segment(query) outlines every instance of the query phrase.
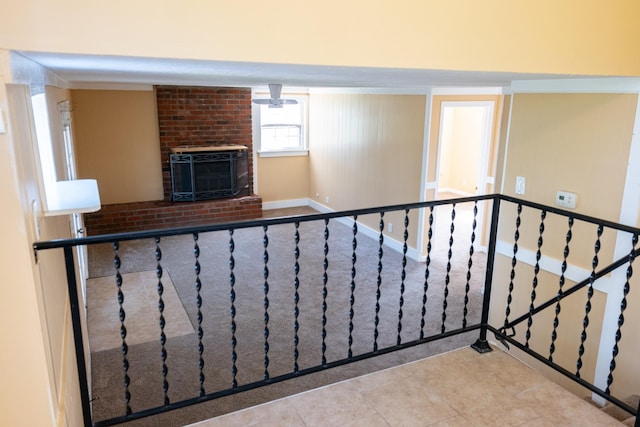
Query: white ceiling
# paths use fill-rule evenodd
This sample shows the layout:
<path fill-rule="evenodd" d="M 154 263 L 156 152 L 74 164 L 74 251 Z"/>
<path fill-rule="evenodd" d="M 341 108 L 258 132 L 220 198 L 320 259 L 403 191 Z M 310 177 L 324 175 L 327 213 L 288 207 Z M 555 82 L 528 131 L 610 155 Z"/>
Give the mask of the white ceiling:
<path fill-rule="evenodd" d="M 23 56 L 32 60 L 53 71 L 69 83 L 71 88 L 133 84 L 156 85 L 189 85 L 212 86 L 263 87 L 270 83 L 281 83 L 286 87 L 321 88 L 368 88 L 422 92 L 429 88 L 440 87 L 509 87 L 512 81 L 529 80 L 571 79 L 579 76 L 547 74 L 460 71 L 416 69 L 377 68 L 278 64 L 133 57 L 64 54 L 33 52 L 18 52 Z"/>

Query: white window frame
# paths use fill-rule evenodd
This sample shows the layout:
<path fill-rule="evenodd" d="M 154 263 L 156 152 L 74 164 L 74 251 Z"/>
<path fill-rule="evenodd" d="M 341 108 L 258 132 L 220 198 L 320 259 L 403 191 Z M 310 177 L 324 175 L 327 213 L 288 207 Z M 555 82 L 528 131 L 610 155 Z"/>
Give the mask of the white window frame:
<path fill-rule="evenodd" d="M 284 99 L 295 99 L 302 108 L 301 139 L 300 148 L 296 149 L 286 148 L 288 149 L 263 149 L 261 138 L 262 129 L 261 122 L 261 109 L 262 105 L 253 104 L 254 130 L 254 144 L 256 151 L 260 157 L 273 157 L 296 156 L 308 156 L 308 95 L 290 94 L 284 93 L 280 96 Z M 256 94 L 255 98 L 268 98 L 270 96 L 266 93 L 264 94 Z"/>
<path fill-rule="evenodd" d="M 44 216 L 53 216 L 100 211 L 101 205 L 96 179 L 74 179 L 58 180 L 47 98 L 44 91 L 39 91 L 31 95 L 31 109 L 33 117 L 35 151 L 40 177 L 40 197 Z"/>

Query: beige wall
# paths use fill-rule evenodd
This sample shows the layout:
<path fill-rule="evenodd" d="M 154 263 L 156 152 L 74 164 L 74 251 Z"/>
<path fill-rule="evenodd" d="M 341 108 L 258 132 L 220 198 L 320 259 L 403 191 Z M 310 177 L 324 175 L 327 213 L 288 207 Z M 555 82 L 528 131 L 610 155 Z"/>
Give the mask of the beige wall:
<path fill-rule="evenodd" d="M 587 290 L 585 288 L 562 301 L 553 356 L 554 362 L 574 373 L 576 368 Z M 593 381 L 602 324 L 606 295 L 595 290 L 592 300 L 591 320 L 585 345 L 581 375 L 586 381 Z M 499 327 L 504 324 L 511 260 L 503 256 L 498 256 L 496 266 L 497 277 L 502 277 L 502 280 L 495 280 L 492 292 L 492 310 L 490 314 L 490 324 Z M 528 312 L 531 294 L 531 282 L 533 275 L 531 267 L 520 264 L 516 266 L 514 283 L 513 300 L 510 306 L 510 321 Z M 531 332 L 530 348 L 545 357 L 549 356 L 555 309 L 555 304 L 534 316 Z M 511 349 L 516 356 L 537 367 L 549 377 L 580 396 L 588 396 L 589 392 L 563 376 L 549 369 L 543 368 L 541 363 L 516 349 Z M 559 277 L 542 270 L 538 276 L 539 283 L 536 291 L 538 304 L 553 298 L 557 293 Z M 526 319 L 516 329 L 516 339 L 524 344 L 527 325 Z M 576 283 L 566 280 L 565 290 Z"/>
<path fill-rule="evenodd" d="M 441 146 L 439 188 L 446 188 L 473 195 L 477 193 L 479 167 L 482 157 L 483 110 L 466 107 L 452 107 L 443 119 L 442 125 L 444 133 Z"/>
<path fill-rule="evenodd" d="M 309 156 L 277 157 L 261 157 L 257 155 L 258 185 L 258 195 L 261 196 L 263 202 L 270 202 L 301 199 L 305 199 L 309 197 Z"/>
<path fill-rule="evenodd" d="M 3 207 L 0 211 L 0 231 L 7 244 L 0 247 L 0 257 L 8 267 L 2 269 L 6 286 L 1 287 L 2 300 L 8 302 L 0 313 L 0 323 L 6 351 L 0 352 L 0 375 L 3 379 L 1 400 L 5 402 L 0 413 L 0 425 L 34 425 L 43 426 L 66 425 L 80 425 L 79 396 L 68 304 L 66 294 L 66 278 L 61 252 L 40 253 L 37 264 L 30 244 L 37 239 L 35 223 L 39 225 L 41 240 L 69 237 L 68 217 L 43 217 L 38 204 L 33 204 L 39 200 L 38 183 L 32 140 L 30 101 L 30 90 L 28 86 L 10 85 L 0 85 L 0 107 L 4 112 L 11 111 L 5 117 L 9 125 L 8 134 L 0 134 L 1 149 L 5 151 L 0 155 Z M 57 114 L 56 103 L 68 97 L 68 92 L 48 87 L 47 92 L 52 118 Z M 54 138 L 54 146 L 59 149 L 59 139 Z"/>
<path fill-rule="evenodd" d="M 315 94 L 310 96 L 309 113 L 310 171 L 309 192 L 312 199 L 334 210 L 344 210 L 414 202 L 420 199 L 426 97 L 416 95 L 359 95 L 345 94 L 335 95 Z M 395 227 L 390 235 L 397 240 L 401 240 L 402 232 L 403 214 L 397 213 L 385 217 L 387 222 L 395 223 Z M 362 219 L 366 224 L 377 229 L 378 219 Z M 416 224 L 418 212 L 412 212 L 411 225 Z M 412 247 L 416 245 L 414 232 Z"/>
<path fill-rule="evenodd" d="M 102 204 L 107 204 L 159 200 L 163 200 L 163 187 L 155 91 L 79 90 L 72 91 L 76 155 L 79 178 L 93 178 L 97 180 Z"/>
<path fill-rule="evenodd" d="M 437 69 L 615 75 L 640 75 L 640 56 L 634 55 L 640 35 L 637 19 L 640 14 L 640 4 L 635 0 L 619 0 L 614 8 L 605 2 L 585 2 L 580 0 L 520 2 L 459 0 L 455 2 L 402 0 L 391 2 L 381 0 L 325 1 L 311 5 L 294 0 L 254 1 L 250 2 L 196 1 L 185 7 L 180 1 L 161 4 L 153 0 L 97 2 L 67 0 L 62 8 L 58 3 L 27 0 L 18 2 L 5 0 L 3 9 L 11 12 L 0 14 L 0 39 L 6 49 L 158 57 L 168 57 L 278 63 Z M 268 25 L 275 20 L 287 25 Z"/>
<path fill-rule="evenodd" d="M 578 197 L 577 212 L 617 221 L 622 196 L 638 94 L 515 94 L 514 98 L 509 139 L 508 163 L 505 172 L 504 194 L 514 195 L 516 175 L 527 178 L 525 199 L 553 206 L 556 190 L 574 191 Z"/>
<path fill-rule="evenodd" d="M 548 205 L 554 205 L 555 192 L 560 189 L 578 194 L 576 212 L 617 222 L 619 217 L 638 98 L 638 94 L 514 94 L 503 193 Z M 584 290 L 563 302 L 557 354 L 555 358 L 571 371 L 575 369 L 586 296 Z M 569 267 L 579 267 L 591 272 L 597 227 L 576 221 L 573 227 L 568 260 Z M 639 382 L 636 359 L 638 344 L 637 333 L 634 338 L 628 337 L 624 344 L 617 370 L 615 391 L 622 397 L 638 391 L 633 389 Z M 568 226 L 567 219 L 548 215 L 545 221 L 543 255 L 562 261 Z M 511 319 L 528 311 L 533 274 L 531 266 L 526 267 L 520 263 L 516 269 L 515 290 Z M 539 233 L 540 213 L 524 208 L 521 218 L 519 250 L 526 249 L 535 252 Z M 606 294 L 595 291 L 588 333 L 587 351 L 595 351 L 599 345 Z M 511 258 L 498 254 L 493 296 L 498 296 L 497 301 L 505 299 L 511 267 Z M 512 245 L 515 228 L 515 206 L 509 205 L 502 208 L 499 237 Z M 535 319 L 541 325 L 546 325 L 534 348 L 544 355 L 548 354 L 553 308 Z M 601 239 L 601 249 L 598 255 L 600 268 L 613 261 L 616 234 L 606 230 Z M 542 271 L 538 297 L 540 302 L 557 290 L 559 276 Z M 525 196 L 514 195 L 515 176 L 527 177 Z M 595 360 L 590 356 L 582 369 L 585 379 L 592 379 Z M 494 324 L 503 324 L 505 307 L 496 306 L 491 318 Z M 628 294 L 629 307 L 640 307 L 640 293 Z M 587 393 L 563 381 L 566 386 L 583 395 Z M 626 336 L 634 333 L 626 326 Z M 524 329 L 519 329 L 519 336 L 524 337 Z M 565 289 L 574 284 L 567 282 Z"/>

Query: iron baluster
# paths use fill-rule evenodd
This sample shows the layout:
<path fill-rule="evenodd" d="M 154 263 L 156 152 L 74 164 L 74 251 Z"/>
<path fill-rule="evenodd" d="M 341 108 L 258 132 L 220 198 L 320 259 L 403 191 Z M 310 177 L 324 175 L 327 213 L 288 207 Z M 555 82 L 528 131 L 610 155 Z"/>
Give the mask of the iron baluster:
<path fill-rule="evenodd" d="M 576 377 L 580 378 L 580 371 L 583 364 L 582 359 L 585 349 L 584 344 L 586 341 L 588 336 L 587 332 L 587 328 L 589 324 L 589 315 L 592 308 L 591 300 L 593 296 L 594 290 L 593 286 L 595 281 L 596 273 L 596 269 L 599 263 L 598 254 L 601 248 L 601 243 L 600 239 L 603 232 L 603 227 L 600 223 L 597 228 L 597 238 L 594 245 L 594 255 L 592 261 L 592 271 L 589 277 L 589 284 L 587 294 L 587 301 L 585 305 L 585 313 L 583 321 L 583 327 L 580 338 L 580 344 L 578 352 L 578 358 L 576 364 Z"/>
<path fill-rule="evenodd" d="M 474 248 L 474 244 L 476 236 L 475 232 L 477 225 L 477 215 L 478 211 L 477 204 L 477 199 L 474 204 L 473 213 L 472 231 L 471 233 L 469 253 L 468 267 L 466 277 L 465 291 L 463 313 L 463 317 L 462 326 L 464 329 L 467 325 L 468 304 L 469 300 L 470 284 L 471 276 L 472 278 L 471 270 L 473 263 Z"/>
<path fill-rule="evenodd" d="M 201 310 L 202 304 L 201 290 L 202 286 L 200 278 L 201 266 L 199 261 L 200 251 L 198 243 L 199 236 L 198 233 L 193 233 L 194 249 L 193 249 L 195 260 L 194 268 L 196 276 L 195 284 L 196 292 L 197 320 L 198 324 L 197 329 L 199 362 L 198 360 L 199 372 L 200 392 L 200 396 L 204 396 L 206 393 L 204 387 L 205 376 L 203 371 L 205 363 L 203 358 L 204 346 L 202 341 L 203 337 L 203 333 L 202 324 L 203 318 Z"/>
<path fill-rule="evenodd" d="M 159 320 L 160 332 L 161 353 L 162 365 L 163 386 L 164 400 L 164 405 L 169 405 L 170 401 L 168 395 L 169 384 L 167 379 L 168 373 L 168 367 L 166 363 L 167 358 L 166 341 L 166 335 L 164 331 L 166 322 L 164 316 L 164 310 L 165 306 L 163 298 L 164 288 L 162 281 L 163 269 L 161 265 L 162 253 L 160 246 L 160 238 L 156 236 L 155 241 L 156 245 L 155 252 L 155 256 L 157 264 L 156 267 L 156 275 L 158 279 L 157 287 L 158 297 Z"/>
<path fill-rule="evenodd" d="M 508 318 L 510 314 L 511 310 L 510 306 L 513 298 L 512 294 L 514 289 L 515 268 L 517 264 L 518 242 L 520 235 L 519 228 L 521 224 L 521 219 L 522 205 L 518 203 L 517 207 L 516 228 L 515 227 L 514 237 L 513 254 L 511 264 L 510 281 L 508 286 L 508 290 L 507 303 L 505 311 L 504 331 L 506 334 L 506 327 L 508 323 Z"/>
<path fill-rule="evenodd" d="M 298 360 L 299 356 L 299 351 L 298 347 L 299 343 L 299 316 L 300 312 L 299 307 L 300 298 L 299 293 L 299 288 L 300 282 L 298 277 L 300 269 L 299 263 L 300 251 L 299 247 L 300 237 L 299 231 L 300 221 L 295 221 L 295 232 L 294 239 L 295 243 L 294 256 L 295 257 L 294 270 L 295 275 L 294 280 L 294 290 L 295 288 L 294 297 L 294 372 L 298 372 L 299 368 Z"/>
<path fill-rule="evenodd" d="M 329 247 L 328 243 L 329 233 L 328 223 L 329 225 L 329 220 L 328 218 L 324 220 L 325 225 L 324 232 L 324 243 L 323 250 L 324 254 L 323 265 L 323 284 L 322 295 L 323 299 L 322 306 L 322 343 L 321 347 L 322 351 L 322 365 L 326 365 L 327 361 L 326 356 L 326 339 L 327 333 L 326 329 L 327 319 L 327 299 L 328 291 L 327 287 L 328 279 L 328 272 L 327 274 L 329 263 L 328 259 Z"/>
<path fill-rule="evenodd" d="M 400 345 L 402 341 L 401 339 L 402 323 L 403 313 L 404 299 L 405 285 L 406 275 L 407 253 L 408 247 L 407 242 L 409 234 L 408 235 L 409 217 L 409 209 L 405 209 L 403 243 L 402 271 L 401 272 L 400 294 L 399 305 L 398 319 L 397 334 L 397 345 Z"/>
<path fill-rule="evenodd" d="M 635 248 L 638 242 L 638 234 L 633 234 L 632 241 L 632 247 L 628 259 L 629 264 L 626 271 L 626 280 L 623 289 L 623 297 L 620 306 L 620 313 L 618 319 L 618 325 L 615 336 L 615 343 L 612 352 L 612 357 L 610 362 L 609 373 L 607 379 L 606 393 L 610 395 L 610 388 L 614 380 L 613 373 L 616 367 L 616 363 L 615 360 L 618 354 L 619 350 L 618 344 L 622 337 L 621 329 L 624 323 L 624 312 L 627 307 L 627 296 L 630 290 L 630 280 L 633 274 L 632 264 L 635 258 L 636 254 Z M 638 425 L 638 420 L 640 420 L 640 403 L 639 405 L 639 411 L 636 417 L 636 425 Z"/>
<path fill-rule="evenodd" d="M 527 327 L 525 335 L 525 347 L 529 348 L 529 342 L 531 335 L 531 329 L 533 322 L 533 318 L 534 304 L 537 296 L 536 291 L 538 284 L 538 276 L 540 269 L 539 263 L 542 255 L 541 250 L 543 243 L 543 235 L 545 228 L 544 221 L 546 217 L 546 211 L 542 210 L 541 213 L 541 219 L 539 227 L 539 235 L 537 243 L 536 261 L 534 268 L 534 276 L 532 282 L 532 287 L 529 311 L 527 322 Z"/>
<path fill-rule="evenodd" d="M 565 245 L 563 253 L 563 260 L 561 268 L 561 273 L 559 281 L 559 288 L 556 297 L 555 315 L 554 317 L 549 356 L 548 358 L 549 362 L 553 362 L 553 354 L 555 351 L 555 342 L 557 338 L 557 329 L 559 325 L 559 315 L 561 311 L 561 300 L 563 296 L 563 288 L 565 281 L 565 275 L 567 267 L 567 261 L 570 251 L 569 245 L 572 238 L 572 228 L 574 221 L 573 217 L 568 217 L 568 230 L 566 234 Z"/>
<path fill-rule="evenodd" d="M 352 229 L 353 233 L 352 248 L 352 265 L 351 272 L 350 295 L 349 325 L 348 350 L 348 356 L 350 359 L 353 355 L 352 349 L 353 339 L 352 333 L 354 328 L 353 318 L 354 319 L 355 292 L 356 286 L 355 278 L 356 276 L 356 266 L 357 256 L 356 252 L 357 246 L 357 235 L 358 229 L 357 220 L 358 216 L 355 214 Z"/>
<path fill-rule="evenodd" d="M 235 266 L 234 249 L 235 251 L 234 230 L 230 228 L 229 233 L 229 241 L 228 245 L 230 254 L 229 259 L 230 275 L 229 273 L 230 294 L 229 292 L 230 300 L 231 330 L 231 342 L 232 350 L 231 354 L 232 368 L 232 388 L 238 387 L 237 376 L 238 371 L 237 366 L 237 353 L 236 349 L 237 345 L 236 331 L 237 327 L 236 320 L 236 313 L 235 302 L 236 298 L 235 285 L 236 279 L 234 271 Z"/>
<path fill-rule="evenodd" d="M 121 264 L 121 259 L 119 255 L 119 241 L 113 241 L 114 265 L 116 272 L 115 278 L 117 287 L 117 299 L 119 307 L 120 335 L 122 340 L 121 345 L 121 351 L 123 358 L 122 364 L 124 372 L 125 399 L 126 411 L 126 415 L 130 415 L 132 411 L 130 404 L 131 394 L 129 390 L 130 382 L 130 378 L 128 373 L 130 365 L 128 359 L 128 345 L 126 341 L 127 333 L 125 322 L 126 314 L 123 305 L 125 297 L 122 291 L 123 278 L 120 272 Z"/>
<path fill-rule="evenodd" d="M 268 380 L 270 377 L 268 369 L 270 360 L 268 356 L 269 350 L 269 343 L 268 339 L 270 334 L 269 327 L 269 300 L 268 296 L 269 290 L 269 285 L 268 281 L 269 273 L 268 263 L 269 259 L 268 248 L 269 241 L 267 232 L 269 227 L 265 225 L 263 228 L 264 233 L 263 238 L 263 245 L 264 249 L 263 256 L 264 266 L 263 270 L 264 282 L 263 288 L 264 294 L 263 304 L 264 308 L 264 313 L 263 317 L 264 321 L 264 379 Z"/>
<path fill-rule="evenodd" d="M 375 318 L 374 321 L 374 339 L 373 350 L 374 352 L 378 350 L 378 343 L 377 341 L 379 334 L 378 328 L 379 324 L 379 313 L 381 308 L 380 304 L 382 279 L 381 274 L 383 267 L 382 261 L 384 252 L 383 253 L 384 234 L 383 236 L 384 226 L 384 212 L 380 212 L 379 231 L 378 243 L 379 241 L 378 252 L 377 279 L 376 280 L 377 285 L 376 292 Z"/>
<path fill-rule="evenodd" d="M 450 282 L 450 274 L 452 265 L 451 261 L 453 253 L 452 251 L 454 240 L 455 221 L 456 211 L 455 212 L 456 203 L 452 203 L 451 218 L 450 232 L 449 243 L 449 247 L 447 257 L 446 271 L 444 291 L 443 304 L 442 318 L 441 333 L 445 333 L 446 329 L 447 308 L 448 304 L 447 300 L 449 292 L 448 286 Z"/>
<path fill-rule="evenodd" d="M 426 321 L 426 307 L 428 300 L 429 279 L 430 273 L 429 266 L 430 268 L 431 258 L 430 256 L 432 248 L 433 224 L 434 219 L 433 214 L 434 206 L 429 206 L 430 211 L 428 221 L 429 226 L 427 236 L 428 236 L 427 245 L 427 250 L 425 264 L 425 269 L 423 291 L 422 305 L 421 314 L 421 318 L 420 339 L 424 339 L 424 332 Z"/>

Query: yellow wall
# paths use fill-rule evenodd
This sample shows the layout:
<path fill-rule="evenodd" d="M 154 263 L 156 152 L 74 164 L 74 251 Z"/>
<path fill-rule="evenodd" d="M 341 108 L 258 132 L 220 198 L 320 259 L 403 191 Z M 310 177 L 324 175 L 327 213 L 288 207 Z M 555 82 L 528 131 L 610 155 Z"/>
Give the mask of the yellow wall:
<path fill-rule="evenodd" d="M 153 0 L 97 2 L 70 0 L 60 3 L 31 0 L 12 2 L 5 0 L 2 9 L 11 12 L 0 14 L 0 38 L 5 48 L 40 51 L 285 63 L 467 70 L 531 72 L 608 75 L 640 75 L 640 56 L 634 55 L 640 35 L 637 19 L 640 14 L 640 4 L 635 0 L 619 0 L 614 8 L 606 2 L 591 0 L 546 0 L 522 2 L 460 0 L 455 2 L 402 0 L 394 2 L 380 0 L 328 1 L 312 4 L 295 0 L 253 1 L 193 1 L 187 7 L 179 2 L 159 3 Z"/>
<path fill-rule="evenodd" d="M 309 156 L 279 157 L 263 157 L 257 156 L 258 168 L 258 195 L 261 196 L 263 202 L 269 202 L 299 199 L 305 199 L 309 197 Z"/>
<path fill-rule="evenodd" d="M 413 202 L 420 199 L 422 161 L 426 98 L 418 95 L 391 95 L 315 94 L 310 96 L 309 146 L 310 150 L 310 198 L 334 210 L 344 210 Z M 396 225 L 391 234 L 394 239 L 401 241 L 403 213 L 388 215 L 385 220 Z M 379 220 L 372 219 L 370 225 L 365 218 L 364 223 L 377 229 Z M 411 224 L 416 224 L 418 213 L 413 211 Z M 414 231 L 412 246 L 416 244 Z"/>
<path fill-rule="evenodd" d="M 93 178 L 97 180 L 102 204 L 107 204 L 159 200 L 163 200 L 163 187 L 155 91 L 77 90 L 72 91 L 76 155 L 79 178 Z"/>

